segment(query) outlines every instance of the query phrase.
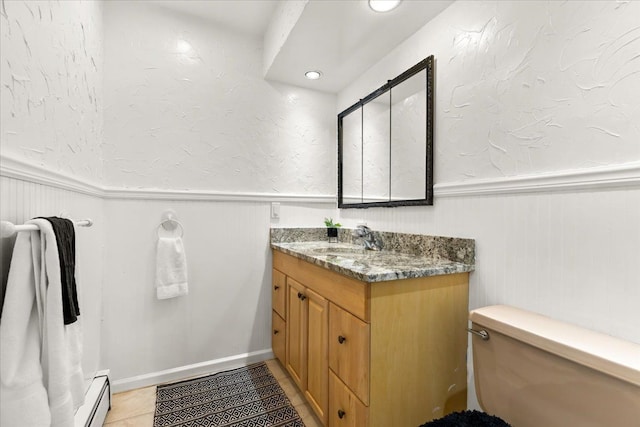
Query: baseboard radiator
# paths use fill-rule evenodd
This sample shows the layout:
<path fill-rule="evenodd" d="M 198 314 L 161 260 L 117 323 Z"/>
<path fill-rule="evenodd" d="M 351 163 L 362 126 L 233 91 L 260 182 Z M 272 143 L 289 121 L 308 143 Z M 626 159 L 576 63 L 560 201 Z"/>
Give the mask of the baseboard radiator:
<path fill-rule="evenodd" d="M 76 411 L 75 418 L 75 423 L 74 427 L 99 427 L 103 426 L 107 413 L 110 408 L 111 400 L 111 388 L 108 375 L 109 371 L 102 371 L 97 373 L 85 395 L 85 403 Z"/>

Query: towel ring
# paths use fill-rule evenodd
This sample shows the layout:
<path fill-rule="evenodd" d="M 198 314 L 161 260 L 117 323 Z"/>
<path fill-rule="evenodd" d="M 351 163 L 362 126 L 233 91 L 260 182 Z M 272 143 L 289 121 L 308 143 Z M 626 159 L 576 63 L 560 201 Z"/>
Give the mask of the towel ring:
<path fill-rule="evenodd" d="M 166 226 L 168 223 L 171 224 L 170 230 L 175 230 L 178 226 L 180 229 L 180 237 L 181 239 L 184 235 L 184 229 L 181 223 L 178 221 L 174 219 L 169 219 L 162 221 L 158 226 L 156 232 L 158 237 L 160 237 L 160 227 L 161 227 L 166 230 L 169 231 L 168 227 Z"/>
<path fill-rule="evenodd" d="M 179 227 L 180 227 L 180 238 L 182 238 L 184 234 L 184 228 L 180 222 L 176 218 L 177 216 L 174 210 L 168 209 L 163 212 L 161 222 L 158 226 L 156 232 L 157 236 L 160 237 L 160 227 L 168 231 L 172 231 Z"/>

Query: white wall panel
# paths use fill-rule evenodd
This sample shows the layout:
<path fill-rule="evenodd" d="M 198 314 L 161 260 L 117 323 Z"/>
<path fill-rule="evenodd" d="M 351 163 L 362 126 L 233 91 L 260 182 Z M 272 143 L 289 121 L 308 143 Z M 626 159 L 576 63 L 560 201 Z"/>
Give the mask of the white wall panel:
<path fill-rule="evenodd" d="M 640 319 L 638 308 L 640 289 L 633 270 L 640 260 L 640 188 L 610 191 L 468 197 L 436 199 L 434 208 L 342 210 L 339 219 L 345 223 L 366 222 L 372 229 L 476 238 L 476 270 L 471 276 L 471 308 L 500 303 L 515 305 L 635 342 L 640 342 L 640 334 L 636 327 Z"/>
<path fill-rule="evenodd" d="M 106 200 L 105 215 L 109 232 L 106 237 L 105 282 L 105 319 L 103 333 L 103 359 L 111 371 L 113 380 L 121 382 L 134 377 L 271 348 L 271 295 L 271 254 L 269 245 L 270 203 L 262 202 Z M 163 211 L 168 208 L 174 209 L 184 229 L 184 241 L 188 267 L 189 295 L 174 299 L 157 300 L 155 293 L 155 274 L 156 232 Z M 335 213 L 334 205 L 281 203 L 281 221 L 273 221 L 274 226 L 284 223 L 288 226 L 322 226 L 324 217 Z"/>

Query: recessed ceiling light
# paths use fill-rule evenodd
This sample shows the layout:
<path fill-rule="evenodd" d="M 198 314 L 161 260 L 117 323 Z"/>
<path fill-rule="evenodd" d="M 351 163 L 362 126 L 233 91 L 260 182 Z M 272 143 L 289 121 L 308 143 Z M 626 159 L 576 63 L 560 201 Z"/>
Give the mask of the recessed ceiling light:
<path fill-rule="evenodd" d="M 185 40 L 182 39 L 178 39 L 176 43 L 177 52 L 183 54 L 189 53 L 189 52 L 193 50 L 193 49 L 190 43 Z"/>
<path fill-rule="evenodd" d="M 319 71 L 307 71 L 305 74 L 306 79 L 315 80 L 319 79 L 322 75 L 323 74 Z"/>
<path fill-rule="evenodd" d="M 371 9 L 377 12 L 387 12 L 392 10 L 396 8 L 400 4 L 401 0 L 369 0 L 368 2 Z"/>

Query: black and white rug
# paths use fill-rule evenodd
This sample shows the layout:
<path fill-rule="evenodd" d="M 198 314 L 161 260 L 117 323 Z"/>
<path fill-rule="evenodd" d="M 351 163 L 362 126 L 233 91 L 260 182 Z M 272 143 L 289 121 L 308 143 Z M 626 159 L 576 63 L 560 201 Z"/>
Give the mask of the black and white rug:
<path fill-rule="evenodd" d="M 159 386 L 157 387 L 156 406 L 154 418 L 154 427 L 178 426 L 183 427 L 201 426 L 214 427 L 265 427 L 269 426 L 296 427 L 305 427 L 303 422 L 265 363 L 256 364 L 207 376 Z"/>

